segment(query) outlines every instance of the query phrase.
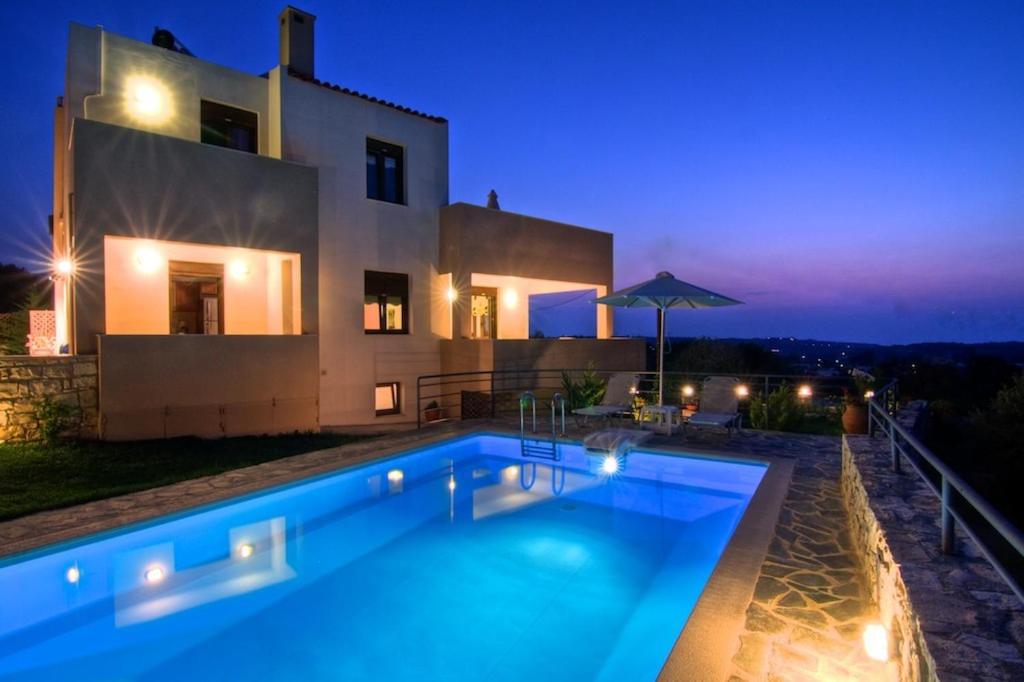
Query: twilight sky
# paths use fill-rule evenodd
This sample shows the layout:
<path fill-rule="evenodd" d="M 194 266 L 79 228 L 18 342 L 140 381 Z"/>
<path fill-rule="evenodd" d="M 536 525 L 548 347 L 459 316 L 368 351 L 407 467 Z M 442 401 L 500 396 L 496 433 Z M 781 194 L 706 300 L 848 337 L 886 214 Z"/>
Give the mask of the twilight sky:
<path fill-rule="evenodd" d="M 317 15 L 317 76 L 450 119 L 451 200 L 483 203 L 488 189 L 496 188 L 505 209 L 615 232 L 617 286 L 627 286 L 665 269 L 688 281 L 746 301 L 745 307 L 672 313 L 669 330 L 680 335 L 809 337 L 874 342 L 1024 340 L 1024 2 L 721 2 L 425 2 L 296 0 L 298 6 Z M 6 67 L 7 96 L 0 101 L 0 260 L 27 263 L 44 248 L 50 207 L 53 101 L 62 90 L 67 23 L 74 20 L 147 41 L 156 25 L 169 28 L 199 57 L 258 74 L 277 64 L 277 14 L 286 0 L 214 3 L 204 0 L 4 3 L 0 7 L 0 58 Z M 591 309 L 583 296 L 558 306 L 559 300 L 534 301 L 537 324 L 548 334 L 568 332 Z M 618 314 L 618 332 L 653 333 L 653 312 Z"/>

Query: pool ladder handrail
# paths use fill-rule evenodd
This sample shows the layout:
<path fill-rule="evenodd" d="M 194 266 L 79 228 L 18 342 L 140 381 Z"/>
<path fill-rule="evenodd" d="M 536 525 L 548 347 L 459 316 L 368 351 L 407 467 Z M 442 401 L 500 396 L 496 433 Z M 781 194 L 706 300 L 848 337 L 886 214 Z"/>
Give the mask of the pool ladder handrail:
<path fill-rule="evenodd" d="M 561 406 L 561 434 L 565 436 L 565 400 L 561 393 L 556 393 L 551 399 L 551 440 L 544 444 L 534 437 L 535 443 L 528 443 L 526 435 L 526 408 L 528 404 L 531 408 L 532 416 L 532 433 L 537 434 L 537 398 L 531 391 L 526 391 L 521 394 L 519 403 L 520 409 L 520 423 L 521 451 L 523 456 L 534 456 L 557 460 L 561 458 L 556 447 L 558 438 L 556 416 L 556 404 Z"/>

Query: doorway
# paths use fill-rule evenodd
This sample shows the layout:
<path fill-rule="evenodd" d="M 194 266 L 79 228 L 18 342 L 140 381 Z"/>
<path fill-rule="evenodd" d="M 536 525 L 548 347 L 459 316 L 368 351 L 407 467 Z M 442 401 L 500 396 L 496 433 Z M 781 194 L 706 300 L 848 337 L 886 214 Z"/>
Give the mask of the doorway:
<path fill-rule="evenodd" d="M 191 263 L 171 261 L 169 265 L 170 291 L 170 334 L 194 334 L 215 335 L 224 333 L 223 310 L 223 266 L 219 264 Z"/>
<path fill-rule="evenodd" d="M 497 288 L 473 287 L 471 291 L 471 339 L 497 339 Z"/>

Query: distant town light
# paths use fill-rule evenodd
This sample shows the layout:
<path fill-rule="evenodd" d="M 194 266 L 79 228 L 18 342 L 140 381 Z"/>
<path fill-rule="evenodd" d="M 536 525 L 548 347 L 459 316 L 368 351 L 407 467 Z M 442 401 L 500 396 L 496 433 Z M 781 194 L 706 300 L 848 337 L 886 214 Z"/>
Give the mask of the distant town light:
<path fill-rule="evenodd" d="M 749 396 L 749 387 L 743 384 L 741 384 L 736 386 L 735 391 L 737 397 L 742 399 Z"/>
<path fill-rule="evenodd" d="M 136 266 L 141 272 L 149 274 L 158 270 L 161 266 L 162 260 L 158 252 L 152 248 L 146 247 L 142 247 L 135 252 L 135 262 Z"/>
<path fill-rule="evenodd" d="M 889 660 L 889 633 L 883 625 L 875 623 L 867 625 L 863 633 L 863 643 L 865 651 L 871 659 L 884 662 Z"/>
<path fill-rule="evenodd" d="M 812 387 L 808 384 L 804 384 L 799 386 L 797 393 L 799 398 L 806 399 L 812 397 Z"/>
<path fill-rule="evenodd" d="M 687 384 L 682 387 L 682 396 L 689 398 L 695 396 L 695 389 L 693 385 Z"/>

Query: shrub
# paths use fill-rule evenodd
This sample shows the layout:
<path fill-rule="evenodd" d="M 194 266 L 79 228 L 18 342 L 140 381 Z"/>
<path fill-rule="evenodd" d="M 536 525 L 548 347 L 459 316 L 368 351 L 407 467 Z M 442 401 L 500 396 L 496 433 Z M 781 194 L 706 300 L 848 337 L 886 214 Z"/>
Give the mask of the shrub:
<path fill-rule="evenodd" d="M 56 400 L 48 396 L 35 403 L 35 415 L 39 422 L 40 434 L 43 440 L 49 445 L 55 445 L 70 429 L 77 429 L 81 422 L 82 412 L 78 406 L 65 401 Z"/>
<path fill-rule="evenodd" d="M 581 376 L 579 380 L 575 380 L 568 372 L 562 371 L 562 386 L 565 400 L 569 409 L 577 409 L 597 405 L 603 400 L 607 384 L 599 378 L 591 365 Z"/>
<path fill-rule="evenodd" d="M 803 421 L 806 410 L 804 403 L 800 400 L 793 389 L 784 383 L 766 397 L 762 397 L 752 400 L 750 404 L 750 421 L 753 428 L 783 431 L 796 431 Z"/>

